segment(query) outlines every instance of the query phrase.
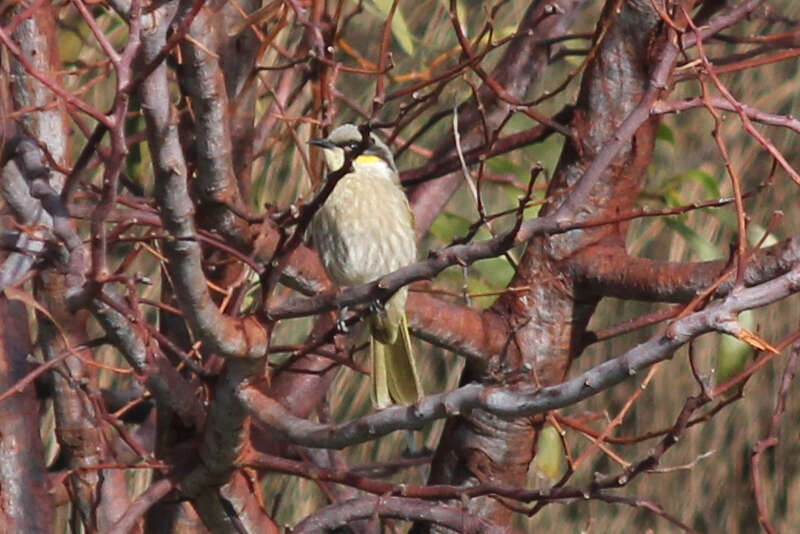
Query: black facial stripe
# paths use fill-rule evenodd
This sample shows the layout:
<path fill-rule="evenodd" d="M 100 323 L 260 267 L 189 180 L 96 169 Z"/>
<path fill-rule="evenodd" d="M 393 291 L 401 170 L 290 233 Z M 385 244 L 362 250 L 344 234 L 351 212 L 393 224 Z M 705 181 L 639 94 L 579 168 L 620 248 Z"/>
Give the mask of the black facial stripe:
<path fill-rule="evenodd" d="M 380 158 L 388 164 L 391 164 L 388 160 L 387 155 L 378 145 L 372 144 L 365 149 L 362 153 L 364 155 L 369 155 L 376 156 Z M 351 150 L 358 146 L 361 141 L 343 141 L 338 143 L 335 143 L 335 145 L 345 150 Z"/>
<path fill-rule="evenodd" d="M 354 149 L 361 142 L 356 140 L 352 140 L 350 141 L 342 141 L 334 143 L 336 147 L 337 146 L 344 149 Z"/>

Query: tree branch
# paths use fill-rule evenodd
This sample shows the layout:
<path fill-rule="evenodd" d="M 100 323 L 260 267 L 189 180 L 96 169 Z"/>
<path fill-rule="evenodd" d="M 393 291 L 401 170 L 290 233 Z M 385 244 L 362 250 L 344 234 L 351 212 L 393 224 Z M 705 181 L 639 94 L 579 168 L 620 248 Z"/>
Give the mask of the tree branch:
<path fill-rule="evenodd" d="M 507 527 L 503 527 L 483 518 L 469 514 L 458 508 L 453 506 L 412 499 L 397 497 L 360 497 L 325 507 L 305 519 L 294 528 L 294 534 L 308 534 L 325 532 L 346 526 L 352 521 L 376 517 L 383 517 L 406 520 L 430 522 L 464 534 L 511 534 L 517 531 Z"/>

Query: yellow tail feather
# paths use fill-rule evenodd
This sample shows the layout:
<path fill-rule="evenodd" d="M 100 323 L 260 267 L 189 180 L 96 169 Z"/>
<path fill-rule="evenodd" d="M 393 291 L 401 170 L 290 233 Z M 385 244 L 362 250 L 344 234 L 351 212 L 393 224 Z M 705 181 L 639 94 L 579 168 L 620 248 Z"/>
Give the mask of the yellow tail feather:
<path fill-rule="evenodd" d="M 370 348 L 372 364 L 372 384 L 371 395 L 373 403 L 376 408 L 383 408 L 395 403 L 406 405 L 415 403 L 422 395 L 422 390 L 415 362 L 406 318 L 403 314 L 400 325 L 399 334 L 392 344 L 384 344 L 371 336 Z"/>

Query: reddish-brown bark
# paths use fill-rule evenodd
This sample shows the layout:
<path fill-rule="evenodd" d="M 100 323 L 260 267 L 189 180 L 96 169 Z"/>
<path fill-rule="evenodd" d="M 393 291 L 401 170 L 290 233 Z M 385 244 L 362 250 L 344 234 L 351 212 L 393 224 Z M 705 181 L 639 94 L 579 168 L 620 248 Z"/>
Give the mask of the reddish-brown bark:
<path fill-rule="evenodd" d="M 72 527 L 94 532 L 279 532 L 272 504 L 261 500 L 262 479 L 280 472 L 316 481 L 329 500 L 296 526 L 301 533 L 350 526 L 357 532 L 371 530 L 386 518 L 415 521 L 414 531 L 511 532 L 512 513 L 579 498 L 632 505 L 692 533 L 692 526 L 649 500 L 608 493 L 649 472 L 688 428 L 714 416 L 729 400 L 695 412 L 744 382 L 799 337 L 795 332 L 774 346 L 737 322 L 737 314 L 800 292 L 800 237 L 752 252 L 745 243 L 746 204 L 771 183 L 747 193 L 726 149 L 719 109 L 731 111 L 778 167 L 796 179 L 791 163 L 751 122 L 800 131 L 796 119 L 739 103 L 718 75 L 793 58 L 796 31 L 765 36 L 756 52 L 716 70 L 705 43 L 764 2 L 608 0 L 596 21 L 594 37 L 582 67 L 566 78 L 582 75 L 578 96 L 550 117 L 542 112 L 550 93 L 525 102 L 554 59 L 572 52 L 558 47 L 587 1 L 533 0 L 508 38 L 494 35 L 494 6 L 480 35 L 469 35 L 456 1 L 441 11 L 458 48 L 448 62 L 400 83 L 391 54 L 398 2 L 373 38 L 347 32 L 357 14 L 346 2 L 109 2 L 128 31 L 108 34 L 102 7 L 77 0 L 68 7 L 40 2 L 0 8 L 4 78 L 2 132 L 21 136 L 3 143 L 0 187 L 11 232 L 0 276 L 0 364 L 0 520 L 20 531 L 48 532 L 55 519 L 52 492 L 72 509 Z M 457 130 L 435 140 L 427 162 L 404 173 L 420 236 L 424 235 L 474 168 L 478 217 L 468 236 L 431 252 L 429 257 L 360 287 L 334 289 L 304 234 L 312 218 L 357 155 L 296 205 L 264 208 L 251 203 L 263 175 L 281 185 L 283 201 L 302 191 L 316 162 L 305 155 L 304 136 L 349 114 L 348 107 L 367 118 L 363 131 L 391 125 L 390 142 L 411 135 L 407 148 L 426 153 L 416 142 L 447 116 Z M 524 488 L 544 419 L 561 420 L 600 443 L 616 426 L 599 432 L 584 421 L 547 415 L 621 383 L 710 331 L 737 336 L 761 353 L 744 371 L 712 389 L 689 359 L 700 394 L 688 397 L 673 424 L 645 438 L 661 437 L 649 454 L 583 486 L 560 484 L 537 490 Z M 731 259 L 706 262 L 669 262 L 628 256 L 625 236 L 632 219 L 653 215 L 636 206 L 651 164 L 659 123 L 665 114 L 700 107 L 711 112 L 715 139 L 735 195 L 700 207 L 734 206 L 738 234 Z M 340 422 L 332 419 L 325 401 L 341 364 L 363 372 L 352 353 L 358 336 L 344 335 L 367 306 L 416 281 L 426 281 L 408 296 L 408 323 L 417 337 L 467 360 L 458 388 Z M 500 232 L 491 229 L 480 192 L 487 182 L 487 159 L 542 141 L 552 134 L 566 139 L 537 218 L 522 220 L 541 166 L 531 170 L 531 183 Z M 331 451 L 446 419 L 426 482 L 408 485 L 365 477 L 347 465 L 347 455 Z M 525 246 L 507 290 L 485 311 L 438 295 L 432 279 L 446 269 L 508 254 Z M 102 60 L 79 68 L 113 77 L 103 111 L 65 79 L 56 48 L 58 33 L 77 20 Z M 593 341 L 666 319 L 675 320 L 650 339 L 568 379 L 570 364 Z M 752 457 L 753 494 L 763 529 L 774 531 L 759 474 L 759 458 L 778 443 L 780 422 L 799 355 L 795 349 L 782 379 L 771 426 Z M 603 297 L 685 303 L 593 334 L 586 328 Z M 37 426 L 42 413 L 30 386 L 39 379 L 52 399 L 59 454 L 49 488 Z M 96 356 L 99 345 L 112 345 L 120 353 L 126 391 L 101 391 L 98 378 Z M 304 344 L 271 346 L 283 320 L 318 315 Z M 682 66 L 679 77 L 700 81 L 702 96 L 679 103 L 668 101 L 682 56 L 699 58 Z M 134 501 L 122 469 L 137 461 L 154 470 L 156 480 Z M 376 83 L 369 106 L 339 91 L 346 73 Z M 32 371 L 29 328 L 19 302 L 37 310 L 37 342 L 47 364 Z M 144 246 L 160 270 L 160 302 L 155 302 L 138 260 Z M 457 82 L 472 90 L 454 116 L 436 100 Z M 131 432 L 125 400 L 134 399 L 146 418 Z M 149 168 L 137 170 L 129 149 L 146 142 Z M 520 116 L 535 123 L 507 134 L 509 121 Z M 660 215 L 684 214 L 697 206 L 681 206 Z M 374 46 L 355 50 L 351 34 Z M 67 139 L 84 143 L 74 159 Z M 295 159 L 277 153 L 287 147 L 301 151 Z M 269 358 L 275 353 L 289 353 L 285 364 Z M 521 178 L 493 177 L 518 187 Z M 91 340 L 95 320 L 104 333 Z M 474 237 L 488 227 L 490 239 Z"/>

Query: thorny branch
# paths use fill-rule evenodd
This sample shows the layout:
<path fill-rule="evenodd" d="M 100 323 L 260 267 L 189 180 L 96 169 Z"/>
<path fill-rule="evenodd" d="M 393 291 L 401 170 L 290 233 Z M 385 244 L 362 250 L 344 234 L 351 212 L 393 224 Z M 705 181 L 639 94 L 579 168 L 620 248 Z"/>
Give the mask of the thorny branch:
<path fill-rule="evenodd" d="M 320 483 L 330 502 L 294 519 L 296 532 L 318 532 L 346 526 L 371 531 L 398 520 L 416 521 L 415 531 L 512 532 L 503 512 L 534 516 L 548 504 L 587 499 L 639 509 L 692 533 L 692 516 L 672 513 L 656 499 L 617 493 L 634 479 L 654 473 L 663 456 L 690 427 L 709 423 L 800 334 L 793 331 L 775 346 L 767 340 L 782 323 L 755 333 L 738 322 L 737 314 L 784 300 L 800 291 L 800 236 L 761 246 L 781 225 L 774 221 L 753 249 L 745 241 L 765 192 L 782 194 L 781 172 L 800 182 L 788 148 L 756 125 L 777 126 L 789 138 L 800 132 L 800 123 L 787 110 L 739 91 L 729 73 L 761 72 L 797 60 L 797 31 L 783 31 L 784 20 L 760 12 L 764 0 L 714 1 L 608 0 L 599 16 L 585 0 L 498 2 L 476 14 L 434 1 L 424 19 L 406 2 L 384 3 L 379 18 L 372 2 L 161 2 L 75 0 L 67 4 L 19 3 L 0 9 L 0 137 L 5 257 L 0 265 L 0 375 L 0 422 L 19 431 L 21 447 L 0 436 L 5 464 L 32 467 L 0 472 L 0 521 L 26 532 L 50 532 L 57 515 L 47 487 L 33 384 L 53 401 L 59 456 L 49 468 L 73 510 L 68 528 L 97 532 L 174 531 L 182 521 L 200 520 L 211 532 L 279 532 L 275 511 L 286 503 L 266 501 L 260 491 L 278 472 Z M 310 220 L 367 145 L 348 153 L 343 169 L 329 174 L 312 193 L 299 168 L 318 173 L 318 161 L 305 155 L 304 139 L 352 114 L 368 118 L 361 133 L 384 129 L 397 154 L 421 236 L 434 245 L 427 258 L 360 286 L 333 291 L 314 251 L 303 243 Z M 363 375 L 358 336 L 345 337 L 325 313 L 384 300 L 415 281 L 408 303 L 409 323 L 417 337 L 468 359 L 467 371 L 454 389 L 427 395 L 415 404 L 331 417 L 321 402 L 359 405 L 358 386 L 345 375 L 346 403 L 329 388 L 342 366 Z M 722 384 L 708 385 L 695 344 L 685 373 L 702 391 L 686 399 L 672 426 L 630 435 L 625 418 L 644 390 L 640 388 L 600 431 L 571 408 L 649 369 L 643 384 L 659 380 L 654 367 L 708 332 L 733 335 L 759 351 L 756 359 Z M 716 164 L 727 167 L 733 195 L 660 207 L 634 205 L 648 169 L 658 166 L 651 135 L 664 115 L 706 108 L 715 120 Z M 737 250 L 727 260 L 673 262 L 635 256 L 624 246 L 629 223 L 658 228 L 663 218 L 705 215 L 735 205 Z M 437 451 L 422 462 L 433 474 L 430 483 L 387 482 L 391 459 L 367 478 L 344 458 L 302 448 L 341 449 L 401 430 L 425 430 L 436 420 L 448 421 Z M 800 350 L 796 345 L 787 359 L 769 426 L 752 451 L 750 469 L 757 519 L 767 533 L 781 530 L 767 503 L 762 457 L 778 446 Z M 546 420 L 566 432 L 561 447 L 576 448 L 571 431 L 589 438 L 590 444 L 566 452 L 570 467 L 561 480 L 542 489 L 525 489 L 513 473 L 526 473 L 537 434 Z M 647 340 L 564 380 L 552 368 L 565 369 L 589 344 L 670 320 Z M 475 281 L 483 260 L 501 259 L 522 249 L 526 259 L 510 264 L 515 278 L 487 291 L 448 287 L 446 269 L 456 266 Z M 584 326 L 603 297 L 680 304 L 590 332 Z M 473 219 L 442 247 L 433 222 L 448 218 L 458 187 L 474 175 Z M 775 164 L 752 181 L 719 112 L 734 112 L 746 135 Z M 533 179 L 542 167 L 525 151 L 549 141 L 555 132 L 565 141 L 554 176 L 541 198 Z M 564 42 L 589 35 L 569 32 L 575 20 L 596 17 L 594 37 L 578 68 L 563 67 Z M 584 485 L 569 480 L 597 450 L 619 463 L 618 473 L 594 476 Z M 158 470 L 158 476 L 136 500 L 127 492 L 125 467 Z M 31 365 L 29 325 L 18 317 L 21 303 L 35 311 L 42 361 Z M 289 319 L 322 315 L 304 342 L 299 342 Z M 543 333 L 558 327 L 576 334 L 562 343 L 545 334 L 531 347 L 530 320 Z M 671 100 L 675 83 L 697 79 L 700 95 Z M 614 448 L 657 439 L 648 454 L 632 459 Z M 56 48 L 74 27 L 80 54 Z M 737 35 L 749 15 L 766 35 Z M 494 306 L 478 310 L 467 297 L 499 297 Z M 492 200 L 512 190 L 520 196 L 513 207 Z M 145 418 L 132 424 L 124 413 L 144 405 Z M 361 308 L 343 321 L 354 328 L 366 314 Z M 126 387 L 124 406 L 105 403 Z M 492 159 L 525 169 L 496 171 Z M 90 313 L 103 333 L 90 340 Z M 648 45 L 631 51 L 621 36 Z M 568 93 L 580 74 L 582 97 Z M 429 349 L 418 360 L 433 370 Z M 476 237 L 491 220 L 491 237 Z M 446 34 L 446 48 L 431 44 Z"/>

